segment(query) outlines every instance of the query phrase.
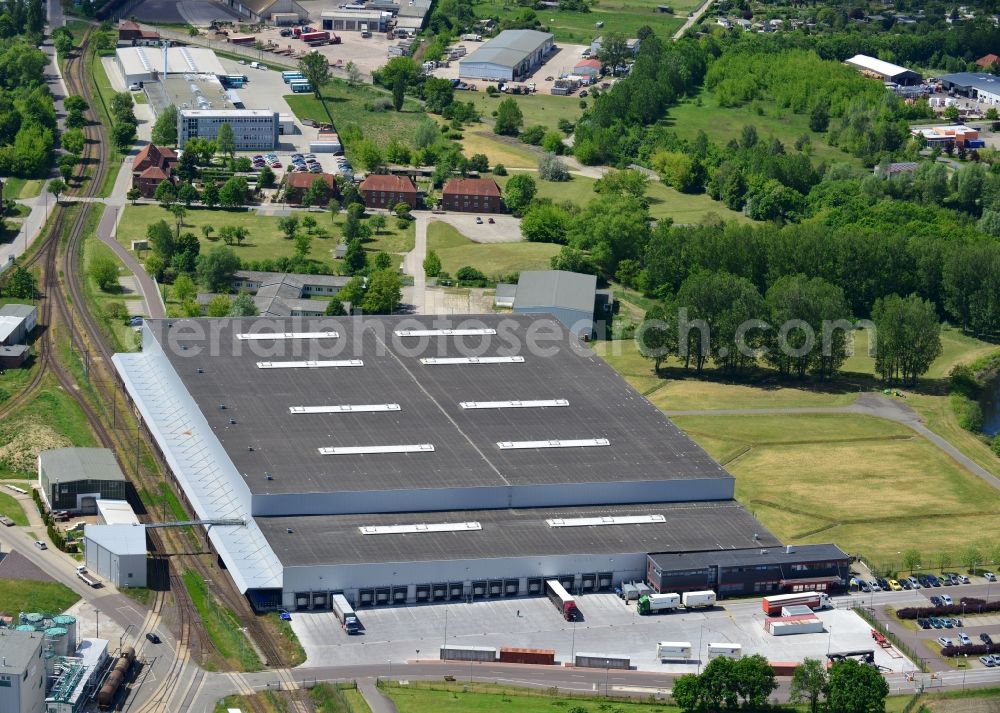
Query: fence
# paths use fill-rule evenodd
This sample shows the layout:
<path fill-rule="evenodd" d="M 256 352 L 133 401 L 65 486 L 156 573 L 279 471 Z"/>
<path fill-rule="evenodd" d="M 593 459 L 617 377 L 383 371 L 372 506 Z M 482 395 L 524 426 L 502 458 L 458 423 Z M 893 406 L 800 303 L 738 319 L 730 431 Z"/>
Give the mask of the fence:
<path fill-rule="evenodd" d="M 855 607 L 854 611 L 869 624 L 875 630 L 886 637 L 893 645 L 897 649 L 919 668 L 922 671 L 926 673 L 929 670 L 924 660 L 884 625 L 875 618 L 872 612 L 862 607 Z"/>

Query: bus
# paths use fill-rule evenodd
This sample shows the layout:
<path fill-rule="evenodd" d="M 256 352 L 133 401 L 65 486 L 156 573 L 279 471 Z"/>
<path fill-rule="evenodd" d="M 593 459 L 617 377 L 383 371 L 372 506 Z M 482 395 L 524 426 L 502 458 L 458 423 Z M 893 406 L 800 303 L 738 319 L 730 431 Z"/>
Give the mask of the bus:
<path fill-rule="evenodd" d="M 312 85 L 304 80 L 300 82 L 292 82 L 290 86 L 294 93 L 307 93 L 313 91 Z"/>
<path fill-rule="evenodd" d="M 282 78 L 283 82 L 287 84 L 293 80 L 300 79 L 298 80 L 304 79 L 304 75 L 298 71 L 287 71 L 282 73 Z"/>
<path fill-rule="evenodd" d="M 242 88 L 248 80 L 244 75 L 227 75 L 221 77 L 221 82 L 224 87 L 229 88 Z"/>
<path fill-rule="evenodd" d="M 558 580 L 546 580 L 545 585 L 545 591 L 550 600 L 556 606 L 566 621 L 574 621 L 580 618 L 580 613 L 573 598 L 560 583 Z"/>

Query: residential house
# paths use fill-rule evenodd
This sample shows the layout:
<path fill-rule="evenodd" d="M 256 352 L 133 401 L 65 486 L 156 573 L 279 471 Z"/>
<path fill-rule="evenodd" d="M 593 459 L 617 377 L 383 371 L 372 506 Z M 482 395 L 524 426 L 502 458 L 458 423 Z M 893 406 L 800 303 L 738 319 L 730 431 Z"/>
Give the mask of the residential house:
<path fill-rule="evenodd" d="M 331 190 L 332 195 L 337 195 L 338 191 L 333 174 L 327 173 L 296 172 L 286 174 L 284 181 L 284 193 L 286 202 L 290 204 L 301 204 L 305 194 L 317 179 L 323 180 Z"/>
<path fill-rule="evenodd" d="M 123 46 L 140 46 L 142 45 L 151 46 L 159 44 L 161 38 L 159 33 L 154 30 L 147 30 L 143 29 L 135 22 L 126 20 L 120 23 L 118 29 L 118 45 Z"/>
<path fill-rule="evenodd" d="M 153 144 L 147 144 L 136 155 L 132 169 L 132 185 L 139 189 L 142 198 L 154 198 L 157 187 L 165 180 L 172 180 L 172 174 L 177 162 L 177 154 L 171 149 L 164 147 L 158 147 Z"/>
<path fill-rule="evenodd" d="M 985 70 L 987 70 L 991 67 L 1000 66 L 1000 56 L 990 53 L 976 60 L 976 65 Z"/>
<path fill-rule="evenodd" d="M 446 183 L 442 191 L 442 207 L 447 210 L 471 212 L 492 213 L 503 213 L 502 197 L 499 187 L 493 179 L 475 178 L 453 178 Z"/>
<path fill-rule="evenodd" d="M 367 207 L 391 209 L 399 203 L 405 203 L 412 208 L 417 208 L 418 196 L 417 189 L 410 178 L 402 176 L 378 174 L 371 174 L 360 184 L 359 189 Z"/>

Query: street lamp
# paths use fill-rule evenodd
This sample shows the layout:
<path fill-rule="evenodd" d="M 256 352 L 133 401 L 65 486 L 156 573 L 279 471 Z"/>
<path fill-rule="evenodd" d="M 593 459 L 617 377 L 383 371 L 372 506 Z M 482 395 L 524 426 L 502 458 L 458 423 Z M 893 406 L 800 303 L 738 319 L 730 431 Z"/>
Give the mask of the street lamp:
<path fill-rule="evenodd" d="M 95 609 L 96 619 L 96 631 L 95 638 L 99 638 L 99 619 L 100 611 L 97 609 Z"/>
<path fill-rule="evenodd" d="M 829 655 L 831 651 L 832 643 L 832 625 L 828 625 L 828 648 L 827 655 Z"/>

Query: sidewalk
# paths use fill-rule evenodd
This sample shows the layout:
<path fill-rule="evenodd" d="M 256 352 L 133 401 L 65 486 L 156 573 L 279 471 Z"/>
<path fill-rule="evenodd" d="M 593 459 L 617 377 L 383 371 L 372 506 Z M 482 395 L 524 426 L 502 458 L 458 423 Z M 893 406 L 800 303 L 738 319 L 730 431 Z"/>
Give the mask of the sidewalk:
<path fill-rule="evenodd" d="M 359 679 L 357 683 L 358 690 L 373 713 L 398 713 L 398 710 L 393 701 L 382 693 L 377 687 L 375 683 L 372 679 Z"/>

